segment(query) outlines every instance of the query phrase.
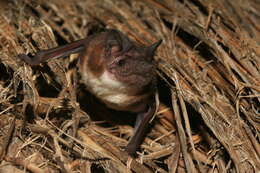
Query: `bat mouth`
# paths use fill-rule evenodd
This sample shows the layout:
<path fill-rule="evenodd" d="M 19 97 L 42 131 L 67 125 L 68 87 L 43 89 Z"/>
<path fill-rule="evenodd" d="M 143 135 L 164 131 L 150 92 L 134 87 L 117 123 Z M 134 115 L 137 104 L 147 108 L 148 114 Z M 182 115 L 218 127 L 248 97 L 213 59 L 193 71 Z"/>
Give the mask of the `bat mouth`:
<path fill-rule="evenodd" d="M 147 85 L 153 80 L 155 75 L 154 74 L 152 71 L 148 73 L 144 73 L 140 74 L 132 72 L 118 72 L 117 70 L 113 69 L 109 71 L 108 70 L 109 75 L 112 79 L 116 80 L 122 83 L 123 85 L 131 87 L 137 87 L 139 88 Z"/>

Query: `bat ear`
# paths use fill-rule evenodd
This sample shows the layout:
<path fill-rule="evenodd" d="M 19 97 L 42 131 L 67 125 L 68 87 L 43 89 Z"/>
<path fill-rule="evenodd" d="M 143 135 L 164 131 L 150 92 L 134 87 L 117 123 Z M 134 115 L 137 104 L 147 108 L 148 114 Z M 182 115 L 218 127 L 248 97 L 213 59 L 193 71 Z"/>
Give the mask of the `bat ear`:
<path fill-rule="evenodd" d="M 160 38 L 160 40 L 154 43 L 146 48 L 148 58 L 149 57 L 153 57 L 154 54 L 159 45 L 163 42 L 162 41 Z"/>
<path fill-rule="evenodd" d="M 106 44 L 106 50 L 110 52 L 110 54 L 113 54 L 120 51 L 121 49 L 121 47 L 120 42 L 119 44 L 117 40 L 108 40 Z"/>
<path fill-rule="evenodd" d="M 125 37 L 124 34 L 117 30 L 111 29 L 109 30 L 108 30 L 107 34 L 107 38 L 106 47 L 108 51 L 110 51 L 111 54 L 118 52 L 123 50 L 126 43 L 125 44 L 127 37 L 126 39 L 126 35 Z"/>
<path fill-rule="evenodd" d="M 119 47 L 121 48 L 120 51 L 124 52 L 128 50 L 129 48 L 133 46 L 133 44 L 126 35 L 119 31 L 118 30 L 110 29 L 108 33 L 107 41 L 109 42 L 113 41 L 111 42 L 116 42 Z"/>

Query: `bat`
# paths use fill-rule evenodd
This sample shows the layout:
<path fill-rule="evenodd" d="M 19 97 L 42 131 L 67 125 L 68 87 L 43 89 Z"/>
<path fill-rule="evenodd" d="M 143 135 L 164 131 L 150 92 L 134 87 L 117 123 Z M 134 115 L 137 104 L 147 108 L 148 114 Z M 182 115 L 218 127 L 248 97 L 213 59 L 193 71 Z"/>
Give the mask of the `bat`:
<path fill-rule="evenodd" d="M 83 83 L 89 91 L 104 103 L 108 107 L 116 110 L 136 113 L 137 116 L 133 134 L 125 148 L 129 155 L 134 156 L 144 137 L 146 129 L 156 110 L 155 98 L 156 86 L 156 63 L 153 57 L 158 46 L 161 44 L 162 40 L 156 42 L 149 46 L 142 46 L 135 43 L 120 31 L 116 30 L 107 30 L 107 31 L 95 34 L 88 37 L 62 46 L 40 51 L 33 57 L 23 54 L 19 54 L 18 57 L 30 65 L 37 65 L 49 59 L 65 57 L 74 53 L 78 53 L 79 55 L 77 64 Z"/>

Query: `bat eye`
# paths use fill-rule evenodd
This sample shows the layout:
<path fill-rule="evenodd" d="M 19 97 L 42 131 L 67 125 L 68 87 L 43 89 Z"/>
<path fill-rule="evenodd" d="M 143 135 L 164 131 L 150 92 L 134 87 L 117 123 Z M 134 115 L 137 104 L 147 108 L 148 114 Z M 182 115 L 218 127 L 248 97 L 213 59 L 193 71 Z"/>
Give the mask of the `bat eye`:
<path fill-rule="evenodd" d="M 119 59 L 121 60 L 117 61 L 117 65 L 119 66 L 123 66 L 125 64 L 125 60 L 123 59 Z"/>

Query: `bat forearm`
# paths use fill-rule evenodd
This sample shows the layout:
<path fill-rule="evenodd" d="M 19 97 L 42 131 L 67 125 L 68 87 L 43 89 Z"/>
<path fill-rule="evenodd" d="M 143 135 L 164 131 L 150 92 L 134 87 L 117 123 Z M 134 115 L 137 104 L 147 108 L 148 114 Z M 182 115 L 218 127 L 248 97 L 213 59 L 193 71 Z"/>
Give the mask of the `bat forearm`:
<path fill-rule="evenodd" d="M 23 54 L 19 54 L 18 57 L 27 63 L 31 65 L 37 65 L 49 59 L 65 57 L 71 54 L 81 52 L 85 47 L 85 45 L 87 41 L 87 39 L 83 39 L 81 40 L 80 40 L 70 43 L 69 44 L 45 50 L 40 51 L 33 57 L 32 58 L 27 55 Z"/>

